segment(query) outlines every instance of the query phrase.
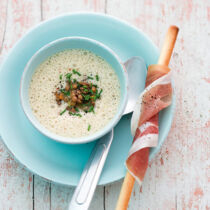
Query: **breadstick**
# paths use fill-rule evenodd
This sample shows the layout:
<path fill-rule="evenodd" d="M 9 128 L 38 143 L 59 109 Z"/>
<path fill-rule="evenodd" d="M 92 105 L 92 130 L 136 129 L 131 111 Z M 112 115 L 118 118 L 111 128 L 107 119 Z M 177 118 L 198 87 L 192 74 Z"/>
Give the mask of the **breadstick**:
<path fill-rule="evenodd" d="M 173 50 L 176 40 L 179 29 L 177 26 L 170 26 L 166 35 L 160 55 L 158 60 L 158 64 L 166 66 L 168 66 Z M 125 177 L 118 200 L 116 208 L 116 210 L 127 210 L 128 205 L 132 191 L 135 181 L 134 177 L 128 172 L 127 173 Z"/>

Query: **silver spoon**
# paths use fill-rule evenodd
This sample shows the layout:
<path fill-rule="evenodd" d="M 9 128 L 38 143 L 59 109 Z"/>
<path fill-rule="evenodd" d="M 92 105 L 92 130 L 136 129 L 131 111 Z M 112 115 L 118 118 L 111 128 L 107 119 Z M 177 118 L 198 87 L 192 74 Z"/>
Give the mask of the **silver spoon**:
<path fill-rule="evenodd" d="M 96 144 L 86 165 L 83 171 L 79 182 L 75 190 L 68 209 L 71 210 L 88 210 L 101 174 L 102 170 L 108 154 L 113 138 L 113 132 L 114 134 L 113 128 L 109 133 L 102 137 Z M 146 66 L 143 59 L 139 57 L 133 57 L 126 61 L 124 65 L 128 73 L 129 87 L 128 96 L 128 100 L 127 105 L 123 114 L 124 115 L 132 112 L 135 105 L 137 99 L 142 89 L 143 84 L 140 84 L 138 78 L 142 77 L 141 71 L 147 72 Z M 146 79 L 146 73 L 145 76 Z"/>

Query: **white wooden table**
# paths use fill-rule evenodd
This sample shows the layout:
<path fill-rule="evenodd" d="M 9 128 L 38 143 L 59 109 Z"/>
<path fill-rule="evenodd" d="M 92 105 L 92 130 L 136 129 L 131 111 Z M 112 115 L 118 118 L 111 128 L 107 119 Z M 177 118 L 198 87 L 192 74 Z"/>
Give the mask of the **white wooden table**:
<path fill-rule="evenodd" d="M 95 11 L 110 14 L 121 18 L 138 27 L 150 36 L 153 41 L 160 47 L 165 33 L 170 24 L 176 24 L 181 28 L 171 64 L 175 86 L 175 91 L 177 103 L 175 116 L 170 133 L 161 150 L 149 167 L 143 185 L 140 189 L 136 183 L 128 210 L 148 209 L 153 210 L 178 209 L 189 209 L 210 210 L 210 50 L 210 0 L 204 0 L 129 0 L 14 0 L 0 0 L 0 62 L 14 44 L 28 29 L 42 21 L 66 12 L 85 11 Z M 65 210 L 74 189 L 47 182 L 38 176 L 30 173 L 9 154 L 2 141 L 0 139 L 0 210 Z M 122 181 L 104 187 L 98 187 L 90 209 L 95 210 L 114 210 Z"/>

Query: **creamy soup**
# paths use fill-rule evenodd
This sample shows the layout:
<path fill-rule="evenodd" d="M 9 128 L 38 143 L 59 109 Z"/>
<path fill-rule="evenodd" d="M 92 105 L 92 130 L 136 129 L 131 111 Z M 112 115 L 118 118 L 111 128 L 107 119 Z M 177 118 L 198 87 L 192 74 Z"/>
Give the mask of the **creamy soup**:
<path fill-rule="evenodd" d="M 46 128 L 52 132 L 64 137 L 79 137 L 91 135 L 106 126 L 115 115 L 119 106 L 120 100 L 120 84 L 117 76 L 113 69 L 105 60 L 89 51 L 78 49 L 73 49 L 60 52 L 50 57 L 41 64 L 36 69 L 31 81 L 29 91 L 29 99 L 32 110 L 39 122 Z"/>

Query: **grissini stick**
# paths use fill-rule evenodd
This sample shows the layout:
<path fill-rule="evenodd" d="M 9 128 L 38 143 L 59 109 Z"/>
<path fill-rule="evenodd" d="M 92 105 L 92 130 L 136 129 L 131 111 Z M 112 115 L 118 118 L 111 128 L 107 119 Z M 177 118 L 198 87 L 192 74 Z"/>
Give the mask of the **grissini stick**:
<path fill-rule="evenodd" d="M 179 29 L 177 26 L 171 25 L 173 26 L 170 26 L 166 35 L 160 55 L 158 60 L 158 64 L 161 65 L 168 66 L 173 50 L 175 44 Z M 128 171 L 125 177 L 121 190 L 116 207 L 116 210 L 127 210 L 128 205 L 132 191 L 135 181 L 135 179 Z M 143 149 L 146 151 L 144 151 L 149 157 L 149 147 Z"/>

